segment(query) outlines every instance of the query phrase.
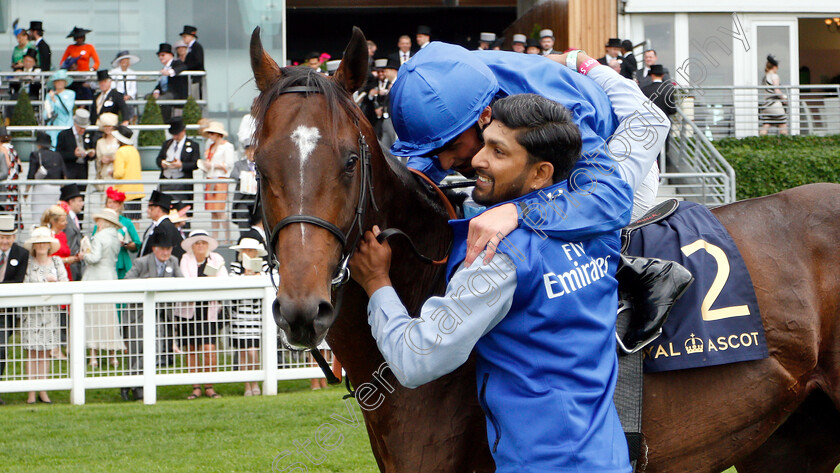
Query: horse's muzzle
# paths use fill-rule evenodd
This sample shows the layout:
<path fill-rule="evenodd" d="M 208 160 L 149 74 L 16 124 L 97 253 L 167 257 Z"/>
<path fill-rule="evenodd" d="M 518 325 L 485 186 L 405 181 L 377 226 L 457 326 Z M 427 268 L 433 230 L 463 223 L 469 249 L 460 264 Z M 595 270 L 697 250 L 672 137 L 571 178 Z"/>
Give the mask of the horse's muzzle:
<path fill-rule="evenodd" d="M 273 303 L 273 313 L 276 324 L 285 332 L 290 344 L 311 348 L 315 348 L 332 324 L 335 316 L 333 305 L 328 301 L 318 298 L 310 298 L 302 300 L 292 300 L 279 294 Z"/>

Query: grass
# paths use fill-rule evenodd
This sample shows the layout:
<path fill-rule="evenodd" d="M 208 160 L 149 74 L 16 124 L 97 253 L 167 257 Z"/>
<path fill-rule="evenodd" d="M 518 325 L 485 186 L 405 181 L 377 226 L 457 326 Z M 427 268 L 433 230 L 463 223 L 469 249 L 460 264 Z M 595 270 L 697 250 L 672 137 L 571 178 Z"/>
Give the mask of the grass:
<path fill-rule="evenodd" d="M 278 382 L 279 396 L 242 397 L 244 389 L 241 383 L 215 385 L 223 399 L 211 400 L 205 397 L 190 402 L 184 399 L 190 392 L 189 385 L 158 388 L 158 403 L 152 406 L 122 401 L 116 389 L 86 391 L 85 406 L 70 406 L 68 391 L 50 392 L 54 405 L 25 405 L 26 393 L 13 393 L 2 395 L 8 405 L 2 407 L 3 447 L 0 451 L 0 463 L 4 472 L 144 472 L 237 472 L 272 471 L 272 462 L 283 450 L 291 453 L 277 461 L 274 471 L 340 472 L 356 473 L 377 471 L 359 409 L 355 402 L 351 404 L 358 422 L 354 425 L 347 407 L 341 398 L 346 392 L 342 386 L 311 392 L 307 380 Z M 336 447 L 326 452 L 316 445 L 316 432 L 320 432 L 322 443 Z M 307 445 L 312 461 L 295 445 Z M 350 421 L 346 424 L 330 418 L 334 414 Z M 334 427 L 333 435 L 327 436 L 329 426 L 319 427 L 327 423 Z M 307 469 L 294 469 L 295 462 L 301 462 Z"/>

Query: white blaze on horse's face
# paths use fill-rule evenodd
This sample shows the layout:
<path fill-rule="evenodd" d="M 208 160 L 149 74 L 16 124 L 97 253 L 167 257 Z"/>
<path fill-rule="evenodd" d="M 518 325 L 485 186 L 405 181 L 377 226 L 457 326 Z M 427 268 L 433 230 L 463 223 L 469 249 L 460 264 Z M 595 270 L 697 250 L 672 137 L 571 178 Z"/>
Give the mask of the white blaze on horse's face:
<path fill-rule="evenodd" d="M 300 165 L 300 184 L 301 196 L 299 213 L 303 213 L 303 205 L 304 173 L 306 161 L 316 147 L 317 143 L 321 136 L 319 129 L 315 127 L 308 127 L 304 125 L 300 125 L 290 136 L 298 148 Z M 304 225 L 301 225 L 302 237 L 305 241 L 305 230 Z"/>

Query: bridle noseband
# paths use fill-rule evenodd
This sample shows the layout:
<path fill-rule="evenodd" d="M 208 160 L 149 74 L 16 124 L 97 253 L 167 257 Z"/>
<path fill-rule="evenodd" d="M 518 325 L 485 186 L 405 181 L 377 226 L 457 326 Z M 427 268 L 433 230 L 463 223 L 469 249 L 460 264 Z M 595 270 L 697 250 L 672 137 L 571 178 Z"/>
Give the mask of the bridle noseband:
<path fill-rule="evenodd" d="M 350 271 L 347 264 L 364 232 L 363 226 L 367 208 L 368 196 L 375 212 L 379 210 L 374 199 L 373 188 L 371 180 L 371 160 L 369 147 L 359 126 L 358 121 L 354 122 L 359 132 L 359 156 L 361 164 L 359 197 L 353 221 L 346 235 L 334 224 L 316 216 L 302 214 L 288 216 L 279 221 L 270 231 L 267 250 L 269 261 L 270 277 L 275 290 L 279 289 L 273 278 L 273 271 L 279 266 L 274 250 L 279 233 L 284 227 L 296 223 L 308 223 L 326 229 L 338 239 L 342 248 L 342 256 L 335 274 L 331 281 L 331 286 L 334 291 L 350 279 Z M 280 91 L 279 94 L 296 93 L 322 93 L 318 88 L 309 86 L 293 86 Z M 353 232 L 354 228 L 359 229 L 352 244 L 348 246 L 348 238 Z M 261 205 L 263 221 L 267 222 L 265 214 L 265 207 Z M 262 195 L 258 192 L 258 199 Z"/>

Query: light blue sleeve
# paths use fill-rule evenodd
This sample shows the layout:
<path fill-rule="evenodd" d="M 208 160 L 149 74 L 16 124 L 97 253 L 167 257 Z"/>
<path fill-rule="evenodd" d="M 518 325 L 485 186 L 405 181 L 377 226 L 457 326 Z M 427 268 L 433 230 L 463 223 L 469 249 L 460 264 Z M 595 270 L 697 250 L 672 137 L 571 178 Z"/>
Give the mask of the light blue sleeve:
<path fill-rule="evenodd" d="M 410 157 L 407 163 L 407 167 L 415 169 L 426 175 L 432 182 L 439 183 L 451 173 L 441 168 L 437 157 L 432 158 L 428 157 Z"/>
<path fill-rule="evenodd" d="M 503 319 L 512 305 L 516 284 L 516 269 L 509 257 L 498 252 L 488 265 L 481 264 L 483 253 L 470 268 L 461 267 L 453 274 L 444 296 L 431 298 L 424 303 L 419 318 L 411 318 L 392 286 L 387 286 L 379 289 L 371 297 L 368 306 L 368 321 L 379 349 L 400 383 L 405 387 L 414 388 L 446 375 L 465 363 L 478 340 Z"/>

